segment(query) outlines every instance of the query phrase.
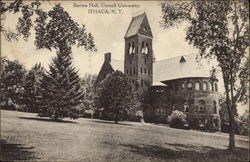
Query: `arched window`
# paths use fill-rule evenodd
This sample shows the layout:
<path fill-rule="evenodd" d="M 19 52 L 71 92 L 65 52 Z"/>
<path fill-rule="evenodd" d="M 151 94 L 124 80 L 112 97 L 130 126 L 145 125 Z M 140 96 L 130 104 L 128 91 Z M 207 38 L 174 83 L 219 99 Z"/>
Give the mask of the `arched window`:
<path fill-rule="evenodd" d="M 184 112 L 189 112 L 189 103 L 186 101 L 184 101 Z"/>
<path fill-rule="evenodd" d="M 188 90 L 192 90 L 193 86 L 192 82 L 189 82 L 187 86 L 188 86 Z"/>
<path fill-rule="evenodd" d="M 141 48 L 141 53 L 145 53 L 145 42 L 143 40 Z"/>
<path fill-rule="evenodd" d="M 216 114 L 217 114 L 217 105 L 216 101 L 213 101 L 213 113 Z"/>
<path fill-rule="evenodd" d="M 185 89 L 185 84 L 184 81 L 181 85 L 182 89 Z"/>
<path fill-rule="evenodd" d="M 205 82 L 203 82 L 203 90 L 208 90 L 208 84 Z"/>
<path fill-rule="evenodd" d="M 205 112 L 205 101 L 203 100 L 199 100 L 198 103 L 198 111 L 201 112 Z"/>
<path fill-rule="evenodd" d="M 215 84 L 215 88 L 214 86 L 216 93 L 218 91 L 218 87 L 216 81 Z"/>
<path fill-rule="evenodd" d="M 132 43 L 129 42 L 128 45 L 128 53 L 131 54 L 132 54 Z"/>
<path fill-rule="evenodd" d="M 148 54 L 149 51 L 148 46 L 149 48 L 149 43 L 147 41 L 145 48 L 145 54 Z"/>
<path fill-rule="evenodd" d="M 200 84 L 201 83 L 197 82 L 195 84 L 195 90 L 200 90 Z"/>
<path fill-rule="evenodd" d="M 133 41 L 132 44 L 132 53 L 135 53 L 135 45 Z"/>

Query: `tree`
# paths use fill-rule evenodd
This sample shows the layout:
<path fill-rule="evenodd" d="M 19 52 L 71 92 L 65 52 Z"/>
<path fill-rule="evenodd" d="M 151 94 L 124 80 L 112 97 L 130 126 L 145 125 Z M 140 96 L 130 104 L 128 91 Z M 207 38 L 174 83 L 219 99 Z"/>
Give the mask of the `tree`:
<path fill-rule="evenodd" d="M 78 107 L 84 94 L 81 89 L 80 82 L 80 78 L 72 65 L 72 59 L 70 55 L 70 51 L 69 47 L 60 47 L 60 50 L 49 67 L 49 70 L 46 75 L 44 75 L 41 81 L 41 98 L 38 100 L 40 103 L 38 116 L 45 117 L 50 117 L 55 120 L 61 119 L 65 117 L 69 117 L 72 119 L 77 119 L 80 112 L 80 108 Z"/>
<path fill-rule="evenodd" d="M 91 51 L 96 50 L 93 39 L 92 35 L 85 32 L 84 26 L 80 27 L 77 23 L 73 21 L 67 12 L 58 4 L 50 11 L 46 14 L 44 14 L 45 18 L 36 21 L 40 21 L 40 25 L 36 27 L 36 38 L 35 43 L 38 49 L 45 48 L 50 50 L 53 48 L 57 50 L 57 56 L 53 60 L 49 67 L 49 70 L 46 75 L 44 75 L 41 81 L 41 99 L 39 116 L 46 116 L 51 117 L 55 120 L 61 119 L 64 117 L 69 117 L 73 119 L 78 118 L 79 110 L 79 105 L 83 96 L 83 93 L 80 88 L 80 78 L 72 64 L 72 51 L 71 46 L 77 45 L 78 47 L 83 46 L 87 50 Z"/>
<path fill-rule="evenodd" d="M 5 19 L 5 15 L 8 14 L 13 14 L 20 13 L 20 16 L 18 17 L 18 21 L 16 25 L 16 31 L 12 31 L 7 29 L 1 24 L 0 26 L 0 30 L 4 35 L 7 40 L 18 40 L 20 36 L 23 36 L 23 39 L 27 41 L 31 33 L 30 32 L 31 28 L 37 23 L 38 25 L 39 23 L 35 22 L 37 21 L 33 22 L 31 17 L 35 15 L 41 18 L 42 18 L 41 13 L 43 13 L 43 11 L 40 7 L 42 3 L 37 0 L 30 3 L 24 3 L 24 1 L 22 0 L 15 0 L 11 1 L 1 1 L 0 4 L 0 12 L 2 16 L 1 17 L 1 21 Z"/>
<path fill-rule="evenodd" d="M 129 113 L 129 111 L 135 110 L 139 105 L 140 104 L 138 98 L 135 88 L 131 82 L 128 76 L 119 71 L 116 71 L 106 77 L 100 84 L 96 91 L 96 99 L 95 101 L 99 109 L 100 108 L 104 108 L 104 111 L 109 112 L 111 112 L 114 116 L 114 120 L 117 124 L 119 120 L 119 116 L 125 114 Z"/>
<path fill-rule="evenodd" d="M 5 106 L 9 106 L 9 100 L 16 104 L 22 104 L 23 82 L 26 71 L 23 65 L 22 65 L 17 61 L 11 61 L 5 58 L 1 58 L 0 71 L 0 80 L 1 98 L 1 102 L 5 102 Z"/>
<path fill-rule="evenodd" d="M 58 4 L 55 5 L 52 10 L 48 11 L 44 11 L 41 7 L 43 3 L 37 0 L 33 2 L 25 2 L 25 4 L 23 0 L 15 0 L 11 1 L 1 1 L 0 4 L 1 21 L 4 21 L 5 15 L 9 14 L 13 14 L 20 13 L 16 26 L 16 30 L 14 31 L 9 30 L 8 27 L 6 29 L 1 23 L 0 28 L 1 32 L 5 37 L 8 41 L 13 40 L 18 40 L 21 35 L 26 42 L 31 34 L 32 27 L 35 31 L 35 39 L 34 43 L 38 49 L 45 48 L 51 50 L 51 48 L 58 48 L 58 40 L 69 36 L 73 38 L 69 41 L 70 45 L 77 44 L 77 47 L 84 46 L 86 50 L 96 51 L 95 42 L 94 44 L 94 39 L 91 33 L 87 33 L 84 25 L 79 26 L 79 24 L 73 21 L 70 17 L 68 13 Z M 60 27 L 62 22 L 67 23 L 67 28 Z M 56 20 L 56 22 L 49 21 L 52 19 Z M 61 13 L 63 15 L 55 15 Z M 57 35 L 61 33 L 63 35 Z M 66 22 L 63 20 L 67 20 Z M 65 27 L 64 25 L 61 26 Z"/>
<path fill-rule="evenodd" d="M 84 112 L 85 114 L 86 110 L 92 112 L 91 116 L 92 116 L 95 110 L 94 101 L 95 96 L 94 89 L 94 84 L 96 80 L 97 76 L 98 75 L 84 74 L 86 75 L 82 78 L 81 83 L 81 87 L 84 93 L 84 95 L 82 99 L 82 105 L 81 103 L 82 109 Z"/>
<path fill-rule="evenodd" d="M 39 64 L 35 64 L 35 66 L 31 68 L 31 70 L 27 73 L 25 77 L 23 86 L 24 90 L 23 97 L 23 103 L 24 103 L 26 107 L 28 112 L 31 112 L 38 113 L 39 101 L 40 89 L 40 83 L 43 78 L 43 77 L 45 74 L 45 69 L 41 66 L 40 62 Z"/>
<path fill-rule="evenodd" d="M 248 1 L 244 0 L 240 1 L 234 0 L 215 1 L 211 0 L 207 1 L 199 0 L 194 0 L 190 1 L 175 1 L 167 2 L 162 4 L 162 19 L 161 23 L 162 27 L 167 28 L 178 24 L 185 21 L 189 23 L 186 35 L 186 40 L 195 47 L 200 50 L 199 55 L 203 58 L 215 58 L 217 61 L 222 73 L 226 97 L 226 101 L 229 118 L 230 131 L 229 146 L 229 150 L 234 151 L 235 149 L 234 126 L 235 121 L 234 120 L 235 114 L 234 113 L 237 106 L 237 102 L 246 102 L 248 95 L 249 69 L 249 59 L 246 51 L 249 46 L 249 6 Z"/>

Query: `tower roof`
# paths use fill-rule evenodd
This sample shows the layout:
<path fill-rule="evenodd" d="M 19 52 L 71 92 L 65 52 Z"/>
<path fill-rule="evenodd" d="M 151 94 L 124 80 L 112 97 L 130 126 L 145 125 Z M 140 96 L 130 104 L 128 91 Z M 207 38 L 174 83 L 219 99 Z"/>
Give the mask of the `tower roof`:
<path fill-rule="evenodd" d="M 141 14 L 132 18 L 132 19 L 125 35 L 125 38 L 127 38 L 138 34 L 141 28 L 143 23 L 146 23 L 148 25 L 149 29 L 149 35 L 151 38 L 152 36 L 153 38 L 152 33 L 150 29 L 149 23 L 145 12 Z"/>

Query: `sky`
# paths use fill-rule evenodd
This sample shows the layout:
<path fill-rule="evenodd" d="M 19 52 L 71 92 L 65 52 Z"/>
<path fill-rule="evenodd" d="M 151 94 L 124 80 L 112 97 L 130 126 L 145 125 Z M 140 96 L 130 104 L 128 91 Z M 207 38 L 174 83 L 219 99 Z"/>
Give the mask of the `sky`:
<path fill-rule="evenodd" d="M 82 1 L 62 1 L 64 2 L 56 1 L 57 2 L 49 1 L 51 2 L 46 2 L 41 6 L 46 10 L 51 9 L 54 4 L 61 3 L 62 7 L 69 13 L 73 20 L 86 26 L 87 32 L 91 32 L 94 38 L 98 51 L 96 52 L 88 52 L 83 49 L 85 48 L 79 48 L 73 47 L 72 51 L 73 53 L 73 61 L 74 65 L 79 72 L 80 76 L 84 76 L 85 73 L 98 74 L 104 59 L 104 54 L 108 52 L 112 53 L 112 59 L 120 60 L 124 60 L 124 38 L 126 31 L 133 16 L 146 12 L 153 35 L 153 48 L 156 61 L 178 56 L 190 54 L 195 54 L 199 51 L 185 41 L 185 36 L 187 25 L 186 23 L 181 24 L 177 27 L 173 27 L 168 29 L 164 29 L 160 26 L 161 16 L 161 5 L 159 1 L 131 1 L 121 2 L 110 1 L 106 2 L 98 1 L 98 7 L 89 7 L 90 1 L 80 2 Z M 54 56 L 56 52 L 55 50 L 50 51 L 45 49 L 37 50 L 34 44 L 34 31 L 32 31 L 29 39 L 27 42 L 21 39 L 18 41 L 14 41 L 8 42 L 1 34 L 1 56 L 5 56 L 11 60 L 17 60 L 21 63 L 28 69 L 29 69 L 37 63 L 41 62 L 46 69 Z M 17 21 L 18 14 L 13 15 L 7 14 L 9 15 L 4 15 L 4 19 L 1 23 L 5 28 L 10 30 L 15 29 L 15 25 Z M 123 14 L 92 14 L 88 13 L 88 9 L 106 9 L 110 10 L 112 9 L 121 10 Z M 133 5 L 136 7 L 101 7 L 101 5 L 114 5 L 112 4 Z M 219 83 L 219 87 L 223 87 L 222 80 Z M 210 67 L 213 65 L 205 64 Z"/>

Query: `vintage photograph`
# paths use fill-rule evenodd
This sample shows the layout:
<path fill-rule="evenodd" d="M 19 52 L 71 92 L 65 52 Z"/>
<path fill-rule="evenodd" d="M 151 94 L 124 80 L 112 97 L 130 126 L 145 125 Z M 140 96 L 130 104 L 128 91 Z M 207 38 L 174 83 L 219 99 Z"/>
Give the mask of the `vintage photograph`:
<path fill-rule="evenodd" d="M 95 162 L 131 162 L 146 161 L 150 162 L 167 161 L 249 161 L 249 23 L 249 2 L 245 0 L 143 0 L 129 0 L 125 1 L 117 0 L 104 1 L 100 0 L 4 0 L 0 2 L 1 21 L 0 28 L 1 33 L 0 54 L 0 112 L 1 130 L 0 161 L 72 161 Z"/>

